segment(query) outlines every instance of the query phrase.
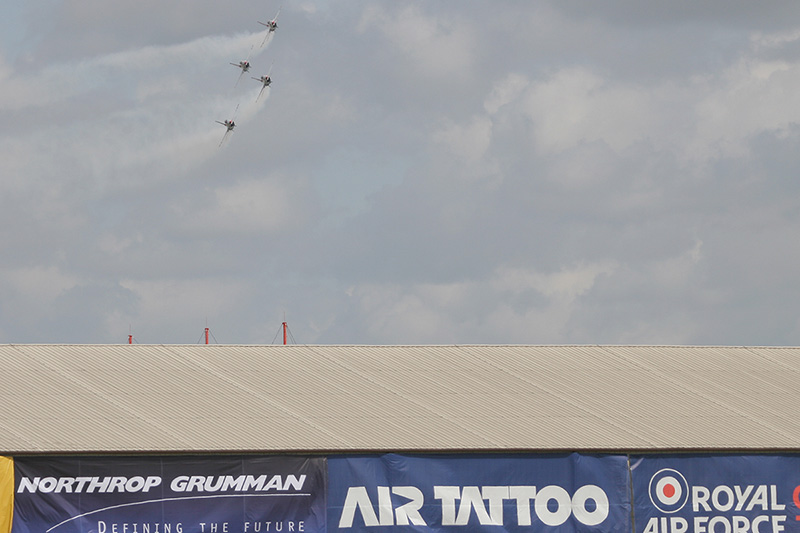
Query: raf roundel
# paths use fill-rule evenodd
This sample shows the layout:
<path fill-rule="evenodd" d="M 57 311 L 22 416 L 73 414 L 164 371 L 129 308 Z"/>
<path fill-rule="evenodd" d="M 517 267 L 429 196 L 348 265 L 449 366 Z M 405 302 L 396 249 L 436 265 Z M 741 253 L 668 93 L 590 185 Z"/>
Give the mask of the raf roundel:
<path fill-rule="evenodd" d="M 650 481 L 649 494 L 651 501 L 655 507 L 664 513 L 674 513 L 680 510 L 685 504 L 688 498 L 689 488 L 684 476 L 676 470 L 672 469 L 662 469 L 654 474 Z"/>

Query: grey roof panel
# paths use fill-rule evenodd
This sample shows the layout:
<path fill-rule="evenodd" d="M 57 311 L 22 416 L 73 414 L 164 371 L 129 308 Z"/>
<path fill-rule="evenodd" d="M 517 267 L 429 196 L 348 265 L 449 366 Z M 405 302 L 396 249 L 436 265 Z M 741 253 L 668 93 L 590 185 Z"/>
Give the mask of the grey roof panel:
<path fill-rule="evenodd" d="M 0 345 L 0 401 L 0 451 L 10 453 L 246 452 L 427 451 L 575 450 L 580 451 L 797 450 L 800 446 L 800 421 L 794 413 L 800 366 L 800 348 L 772 347 L 610 346 L 370 346 L 118 345 Z"/>

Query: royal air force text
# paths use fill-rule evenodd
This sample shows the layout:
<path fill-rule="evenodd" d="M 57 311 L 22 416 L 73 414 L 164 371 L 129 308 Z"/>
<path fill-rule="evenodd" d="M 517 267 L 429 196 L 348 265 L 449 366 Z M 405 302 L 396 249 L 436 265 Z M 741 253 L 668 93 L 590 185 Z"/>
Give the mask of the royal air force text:
<path fill-rule="evenodd" d="M 780 503 L 777 485 L 763 485 L 731 486 L 721 485 L 716 487 L 692 486 L 690 496 L 690 508 L 681 513 L 685 515 L 690 511 L 692 516 L 688 518 L 681 516 L 662 516 L 650 518 L 645 525 L 642 533 L 780 533 L 784 531 L 787 518 L 786 504 Z"/>

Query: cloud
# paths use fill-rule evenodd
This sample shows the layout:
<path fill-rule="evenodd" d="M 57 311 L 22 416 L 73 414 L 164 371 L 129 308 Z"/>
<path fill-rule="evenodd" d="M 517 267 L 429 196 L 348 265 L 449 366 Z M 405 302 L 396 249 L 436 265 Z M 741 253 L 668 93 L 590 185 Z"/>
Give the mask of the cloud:
<path fill-rule="evenodd" d="M 537 80 L 515 72 L 496 81 L 484 101 L 485 116 L 472 116 L 469 124 L 451 125 L 436 134 L 435 139 L 454 147 L 459 141 L 464 147 L 456 153 L 462 157 L 467 153 L 481 157 L 489 150 L 492 124 L 513 113 L 525 117 L 530 125 L 529 146 L 544 155 L 562 153 L 585 143 L 601 142 L 619 154 L 641 143 L 650 143 L 687 161 L 707 160 L 721 156 L 740 156 L 746 153 L 748 143 L 762 131 L 781 131 L 800 120 L 800 97 L 792 88 L 799 82 L 800 62 L 772 58 L 765 50 L 794 45 L 799 41 L 796 32 L 754 36 L 750 44 L 733 63 L 714 75 L 690 77 L 682 82 L 657 79 L 642 81 L 616 80 L 590 68 L 570 66 L 558 69 Z"/>
<path fill-rule="evenodd" d="M 293 210 L 291 192 L 284 184 L 273 180 L 268 181 L 261 178 L 244 180 L 231 184 L 221 185 L 208 192 L 207 203 L 197 203 L 196 199 L 174 206 L 175 216 L 184 230 L 197 234 L 221 233 L 244 234 L 252 233 L 261 235 L 277 232 L 286 227 L 293 217 Z"/>
<path fill-rule="evenodd" d="M 357 315 L 369 338 L 384 339 L 399 343 L 476 342 L 528 343 L 551 342 L 562 342 L 570 336 L 568 328 L 571 315 L 578 307 L 580 298 L 594 285 L 597 278 L 611 273 L 616 266 L 599 264 L 566 268 L 554 273 L 545 273 L 522 267 L 499 266 L 486 278 L 454 283 L 426 283 L 410 285 L 378 284 L 367 284 L 351 287 L 349 293 Z"/>
<path fill-rule="evenodd" d="M 396 66 L 403 74 L 411 76 L 438 77 L 461 76 L 473 67 L 474 43 L 470 29 L 457 17 L 433 17 L 424 13 L 417 6 L 409 6 L 390 12 L 377 5 L 370 5 L 364 10 L 358 30 L 364 32 L 372 28 L 377 28 L 400 54 L 401 63 Z"/>
<path fill-rule="evenodd" d="M 511 73 L 493 84 L 491 92 L 486 98 L 484 102 L 484 109 L 490 115 L 496 115 L 501 108 L 519 99 L 520 96 L 531 83 L 524 75 L 516 73 Z"/>
<path fill-rule="evenodd" d="M 0 59 L 0 154 L 5 178 L 0 182 L 0 292 L 3 296 L 5 338 L 16 341 L 71 338 L 60 323 L 71 323 L 85 342 L 123 340 L 129 328 L 149 342 L 195 342 L 207 314 L 218 337 L 232 342 L 269 341 L 286 310 L 299 342 L 714 342 L 798 339 L 790 301 L 795 293 L 793 236 L 799 229 L 796 205 L 800 105 L 796 97 L 800 43 L 789 3 L 758 10 L 739 2 L 721 18 L 706 6 L 681 13 L 670 7 L 624 9 L 624 1 L 579 9 L 571 2 L 444 5 L 360 2 L 332 7 L 324 2 L 306 1 L 283 9 L 280 27 L 264 50 L 257 49 L 265 34 L 252 22 L 275 14 L 256 5 L 200 4 L 188 18 L 176 5 L 104 5 L 85 18 L 78 15 L 93 5 L 66 2 Z M 258 84 L 229 64 L 246 58 L 253 45 L 252 76 L 262 75 L 275 61 L 274 84 L 257 103 Z M 222 150 L 223 121 L 235 115 L 237 127 Z M 86 308 L 85 319 L 70 318 L 68 310 Z"/>
<path fill-rule="evenodd" d="M 696 102 L 697 132 L 691 147 L 693 153 L 713 150 L 716 156 L 741 156 L 747 154 L 749 144 L 754 136 L 764 131 L 784 131 L 792 125 L 800 122 L 800 98 L 792 88 L 800 79 L 800 63 L 762 59 L 752 53 L 744 56 L 714 79 L 704 83 L 708 88 L 708 95 Z"/>
<path fill-rule="evenodd" d="M 468 162 L 475 162 L 483 158 L 491 142 L 492 124 L 488 117 L 482 116 L 475 116 L 466 127 L 450 123 L 445 126 L 434 134 L 433 138 L 451 152 L 454 157 L 460 158 Z"/>
<path fill-rule="evenodd" d="M 234 342 L 223 332 L 225 327 L 233 327 L 234 315 L 239 312 L 242 302 L 246 297 L 247 287 L 242 282 L 231 279 L 222 279 L 185 277 L 181 279 L 138 280 L 128 279 L 122 281 L 121 285 L 127 290 L 137 295 L 136 307 L 109 329 L 108 335 L 123 328 L 125 323 L 134 324 L 134 334 L 138 342 L 147 343 L 161 342 L 163 338 L 182 339 L 184 343 L 197 343 L 206 325 L 211 328 L 220 342 Z"/>

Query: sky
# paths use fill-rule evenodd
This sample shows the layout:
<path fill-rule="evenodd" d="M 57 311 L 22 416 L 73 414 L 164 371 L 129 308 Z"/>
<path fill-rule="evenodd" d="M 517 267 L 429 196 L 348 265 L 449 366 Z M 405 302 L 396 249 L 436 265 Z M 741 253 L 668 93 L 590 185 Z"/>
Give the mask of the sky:
<path fill-rule="evenodd" d="M 283 321 L 297 344 L 575 344 L 800 345 L 800 106 L 800 3 L 793 1 L 710 0 L 702 2 L 468 0 L 437 2 L 382 0 L 243 0 L 231 3 L 202 0 L 5 0 L 0 19 L 0 343 L 115 343 L 188 344 L 202 343 L 206 326 L 216 344 L 280 344 Z M 273 82 L 259 98 L 259 77 L 269 72 Z M 278 14 L 278 29 L 271 34 L 260 24 Z M 235 130 L 223 140 L 226 119 L 235 119 Z M 247 74 L 232 64 L 246 59 L 253 65 Z"/>

